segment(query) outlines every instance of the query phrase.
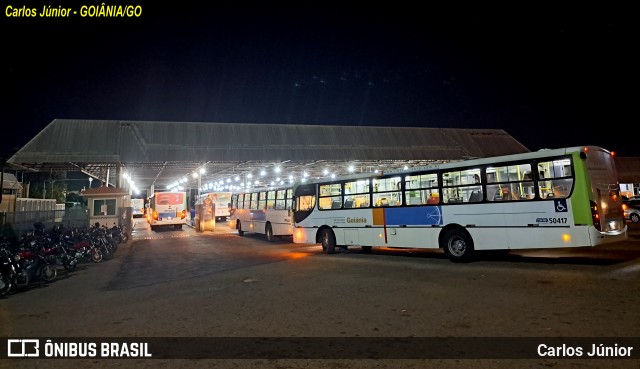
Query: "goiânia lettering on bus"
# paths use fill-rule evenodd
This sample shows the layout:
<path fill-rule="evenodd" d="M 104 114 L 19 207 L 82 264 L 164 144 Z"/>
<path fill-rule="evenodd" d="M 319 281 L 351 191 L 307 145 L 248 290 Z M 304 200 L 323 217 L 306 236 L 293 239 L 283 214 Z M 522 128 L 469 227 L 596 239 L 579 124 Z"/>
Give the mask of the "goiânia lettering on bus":
<path fill-rule="evenodd" d="M 346 220 L 347 223 L 367 223 L 368 221 L 367 219 L 363 217 L 359 217 L 355 218 L 347 217 Z"/>

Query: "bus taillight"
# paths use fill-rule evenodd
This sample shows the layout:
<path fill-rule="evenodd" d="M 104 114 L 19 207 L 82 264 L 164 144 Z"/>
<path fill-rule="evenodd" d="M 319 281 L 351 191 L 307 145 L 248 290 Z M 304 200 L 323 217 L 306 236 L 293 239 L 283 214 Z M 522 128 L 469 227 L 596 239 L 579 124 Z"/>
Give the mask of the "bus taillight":
<path fill-rule="evenodd" d="M 152 218 L 157 221 L 158 219 L 158 215 L 157 211 L 153 211 Z"/>
<path fill-rule="evenodd" d="M 598 208 L 597 204 L 595 202 L 591 201 L 590 203 L 593 222 L 594 225 L 598 231 L 601 231 L 600 214 L 599 216 Z"/>
<path fill-rule="evenodd" d="M 181 219 L 185 219 L 186 217 L 186 210 L 183 210 L 181 213 Z"/>

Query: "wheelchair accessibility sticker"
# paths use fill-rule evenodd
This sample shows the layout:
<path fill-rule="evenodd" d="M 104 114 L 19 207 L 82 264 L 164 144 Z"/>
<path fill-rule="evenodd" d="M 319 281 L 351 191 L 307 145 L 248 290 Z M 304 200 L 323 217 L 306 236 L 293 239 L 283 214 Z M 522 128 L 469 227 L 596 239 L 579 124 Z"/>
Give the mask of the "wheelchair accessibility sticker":
<path fill-rule="evenodd" d="M 557 217 L 550 217 L 548 218 L 544 217 L 536 218 L 536 223 L 539 224 L 548 225 L 565 224 L 568 222 L 568 218 L 565 216 L 561 216 Z M 554 208 L 556 213 L 564 213 L 568 212 L 568 208 L 566 199 L 555 199 L 554 202 Z"/>
<path fill-rule="evenodd" d="M 557 199 L 555 200 L 554 201 L 555 211 L 558 212 L 567 212 L 568 210 L 566 199 Z"/>

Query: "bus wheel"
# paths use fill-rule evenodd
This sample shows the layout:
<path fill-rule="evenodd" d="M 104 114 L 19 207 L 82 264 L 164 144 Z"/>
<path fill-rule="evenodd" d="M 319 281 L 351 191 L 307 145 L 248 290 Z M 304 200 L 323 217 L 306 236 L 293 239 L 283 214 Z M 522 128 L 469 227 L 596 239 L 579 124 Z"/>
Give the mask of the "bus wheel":
<path fill-rule="evenodd" d="M 372 246 L 362 246 L 362 249 L 363 253 L 368 254 L 370 254 L 372 251 Z"/>
<path fill-rule="evenodd" d="M 274 239 L 272 227 L 270 223 L 267 223 L 265 227 L 265 234 L 267 241 L 272 242 Z"/>
<path fill-rule="evenodd" d="M 320 239 L 322 246 L 323 252 L 327 254 L 334 254 L 335 252 L 336 241 L 335 240 L 335 236 L 332 230 L 328 228 L 326 228 L 321 231 Z"/>
<path fill-rule="evenodd" d="M 244 235 L 244 231 L 242 230 L 240 221 L 237 221 L 236 228 L 238 232 L 239 237 Z"/>
<path fill-rule="evenodd" d="M 471 260 L 474 251 L 473 246 L 473 242 L 470 236 L 463 230 L 454 228 L 446 232 L 441 239 L 441 246 L 449 259 L 454 262 L 467 262 Z"/>

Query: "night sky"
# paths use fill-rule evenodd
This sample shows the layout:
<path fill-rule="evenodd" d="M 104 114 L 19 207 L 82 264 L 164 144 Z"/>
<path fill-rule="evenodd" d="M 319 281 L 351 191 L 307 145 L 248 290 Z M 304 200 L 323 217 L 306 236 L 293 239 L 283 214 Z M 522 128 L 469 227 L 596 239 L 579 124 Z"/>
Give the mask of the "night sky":
<path fill-rule="evenodd" d="M 427 1 L 420 9 L 417 2 L 317 2 L 257 2 L 223 6 L 215 3 L 141 1 L 116 3 L 142 5 L 141 18 L 15 18 L 6 16 L 7 5 L 42 8 L 42 2 L 4 1 L 0 18 L 2 83 L 2 157 L 9 158 L 54 119 L 103 119 L 244 123 L 270 123 L 503 129 L 531 150 L 578 145 L 598 145 L 617 152 L 619 156 L 640 156 L 640 146 L 632 134 L 638 134 L 637 98 L 637 23 L 630 9 L 606 5 L 590 8 L 533 7 L 496 7 L 434 6 Z M 68 5 L 80 11 L 81 2 L 61 1 L 47 5 Z"/>

